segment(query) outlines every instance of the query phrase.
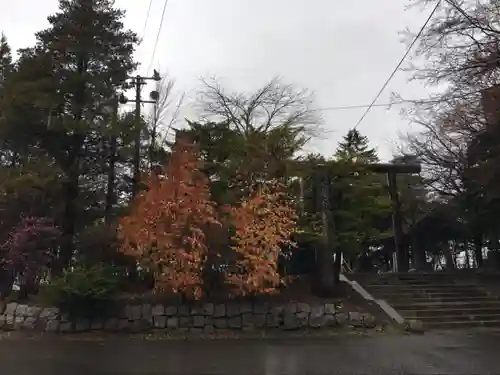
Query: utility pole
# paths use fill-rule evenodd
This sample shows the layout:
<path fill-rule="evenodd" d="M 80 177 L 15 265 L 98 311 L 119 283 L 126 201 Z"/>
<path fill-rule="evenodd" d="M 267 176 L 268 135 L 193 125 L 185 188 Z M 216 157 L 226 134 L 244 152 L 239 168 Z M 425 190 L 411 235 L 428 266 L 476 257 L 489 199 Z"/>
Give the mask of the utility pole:
<path fill-rule="evenodd" d="M 142 86 L 146 84 L 146 81 L 151 80 L 158 82 L 161 78 L 158 72 L 155 69 L 152 77 L 145 77 L 138 75 L 132 78 L 135 89 L 135 113 L 134 130 L 135 134 L 134 139 L 133 175 L 132 194 L 132 199 L 135 197 L 139 190 L 140 176 L 140 160 L 141 138 L 141 103 L 149 103 L 156 104 L 159 96 L 158 91 L 151 91 L 150 96 L 151 100 L 142 100 L 141 97 Z M 122 94 L 120 97 L 120 103 L 124 104 L 130 101 Z"/>
<path fill-rule="evenodd" d="M 106 109 L 108 112 L 111 111 L 111 121 L 108 138 L 109 145 L 108 146 L 108 169 L 107 184 L 105 206 L 105 222 L 108 226 L 112 221 L 112 215 L 114 206 L 116 203 L 116 196 L 115 187 L 116 171 L 115 171 L 117 159 L 117 134 L 116 134 L 118 118 L 118 98 L 114 95 L 110 104 Z"/>

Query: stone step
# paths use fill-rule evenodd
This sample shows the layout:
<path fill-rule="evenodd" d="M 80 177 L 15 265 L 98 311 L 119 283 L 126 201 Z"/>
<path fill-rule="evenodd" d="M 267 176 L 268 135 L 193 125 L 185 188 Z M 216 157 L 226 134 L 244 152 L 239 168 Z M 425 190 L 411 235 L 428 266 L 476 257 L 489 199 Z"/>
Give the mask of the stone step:
<path fill-rule="evenodd" d="M 500 301 L 493 299 L 486 299 L 488 298 L 480 300 L 463 300 L 447 302 L 443 301 L 431 302 L 427 300 L 423 301 L 407 303 L 396 303 L 391 305 L 394 309 L 399 310 L 430 310 L 435 309 L 458 308 L 462 309 L 481 308 L 492 308 L 496 307 L 496 308 L 500 309 Z"/>
<path fill-rule="evenodd" d="M 468 320 L 470 321 L 458 321 L 436 322 L 424 322 L 423 324 L 425 329 L 460 329 L 465 328 L 488 327 L 500 327 L 500 320 L 475 321 Z"/>
<path fill-rule="evenodd" d="M 398 311 L 404 315 L 414 316 L 418 319 L 427 318 L 433 318 L 452 316 L 463 316 L 468 317 L 475 316 L 491 316 L 491 315 L 500 317 L 500 307 L 486 307 L 467 309 L 456 307 L 452 308 L 427 309 L 413 310 L 400 310 Z"/>
<path fill-rule="evenodd" d="M 422 297 L 396 299 L 390 297 L 387 301 L 392 301 L 393 304 L 399 305 L 416 303 L 417 304 L 425 304 L 454 303 L 482 302 L 495 301 L 500 301 L 499 299 L 493 297 L 487 296 L 457 296 L 436 298 Z"/>
<path fill-rule="evenodd" d="M 424 324 L 428 322 L 437 323 L 453 321 L 496 321 L 496 320 L 500 321 L 500 313 L 496 314 L 474 315 L 450 315 L 428 316 L 419 316 L 406 314 L 402 316 L 407 320 L 421 320 Z"/>
<path fill-rule="evenodd" d="M 449 292 L 433 292 L 413 291 L 409 291 L 393 293 L 388 292 L 382 293 L 374 291 L 368 290 L 373 296 L 379 299 L 384 299 L 396 302 L 397 301 L 403 301 L 417 299 L 422 298 L 435 300 L 439 300 L 445 298 L 449 299 L 453 298 L 457 298 L 459 299 L 467 297 L 471 298 L 482 297 L 488 297 L 487 293 L 483 291 L 467 291 L 459 292 L 461 291 Z"/>
<path fill-rule="evenodd" d="M 471 284 L 467 285 L 447 284 L 430 284 L 414 286 L 415 285 L 395 285 L 373 284 L 365 286 L 372 290 L 392 290 L 396 291 L 403 290 L 426 290 L 430 291 L 439 290 L 443 290 L 443 289 L 452 291 L 459 290 L 480 290 L 480 288 L 476 285 Z"/>

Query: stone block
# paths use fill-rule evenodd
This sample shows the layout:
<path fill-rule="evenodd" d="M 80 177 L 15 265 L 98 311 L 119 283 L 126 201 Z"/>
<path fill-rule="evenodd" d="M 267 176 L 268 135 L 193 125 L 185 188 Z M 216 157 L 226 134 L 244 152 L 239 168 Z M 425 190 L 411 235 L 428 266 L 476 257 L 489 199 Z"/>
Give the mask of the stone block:
<path fill-rule="evenodd" d="M 48 332 L 57 332 L 59 329 L 59 322 L 56 320 L 48 320 L 46 323 L 45 327 L 45 331 Z"/>
<path fill-rule="evenodd" d="M 189 306 L 184 305 L 180 305 L 182 306 L 179 306 L 178 311 L 179 316 L 183 316 L 186 317 L 190 315 L 190 311 Z"/>
<path fill-rule="evenodd" d="M 152 328 L 153 328 L 153 318 L 152 316 L 148 318 L 144 318 L 144 317 L 139 321 L 138 321 L 143 330 L 148 330 Z"/>
<path fill-rule="evenodd" d="M 203 314 L 206 316 L 212 316 L 214 313 L 214 304 L 212 303 L 205 303 L 203 306 Z"/>
<path fill-rule="evenodd" d="M 363 323 L 364 327 L 369 328 L 375 328 L 377 324 L 376 318 L 373 315 L 366 313 L 364 314 L 363 315 Z"/>
<path fill-rule="evenodd" d="M 332 315 L 312 315 L 311 313 L 309 321 L 309 326 L 313 328 L 322 328 L 322 327 L 326 326 L 327 317 Z"/>
<path fill-rule="evenodd" d="M 59 331 L 62 333 L 69 333 L 73 332 L 73 326 L 72 322 L 62 322 L 61 324 L 60 322 Z"/>
<path fill-rule="evenodd" d="M 14 329 L 15 317 L 12 315 L 5 315 L 6 318 L 5 325 L 4 327 L 8 329 Z"/>
<path fill-rule="evenodd" d="M 300 312 L 296 314 L 295 314 L 298 327 L 307 327 L 309 324 L 310 317 L 310 313 L 304 312 Z"/>
<path fill-rule="evenodd" d="M 311 316 L 318 317 L 320 317 L 324 315 L 324 306 L 322 305 L 313 305 L 311 309 Z"/>
<path fill-rule="evenodd" d="M 269 328 L 276 328 L 280 326 L 281 322 L 279 316 L 275 314 L 267 314 L 266 319 L 266 326 Z"/>
<path fill-rule="evenodd" d="M 334 315 L 336 313 L 336 309 L 335 304 L 325 304 L 324 310 L 326 315 L 327 314 Z"/>
<path fill-rule="evenodd" d="M 264 328 L 266 325 L 266 315 L 264 314 L 255 314 L 253 317 L 253 323 L 256 328 Z"/>
<path fill-rule="evenodd" d="M 42 310 L 42 308 L 35 306 L 31 306 L 27 308 L 26 315 L 28 317 L 38 318 Z"/>
<path fill-rule="evenodd" d="M 15 314 L 16 316 L 25 317 L 27 316 L 28 306 L 29 305 L 19 304 L 18 303 Z"/>
<path fill-rule="evenodd" d="M 104 329 L 107 331 L 116 331 L 118 328 L 118 319 L 114 318 L 110 318 L 106 320 L 104 324 Z"/>
<path fill-rule="evenodd" d="M 131 320 L 130 322 L 128 319 L 118 319 L 117 328 L 117 330 L 122 332 L 129 331 L 131 324 Z M 138 320 L 133 320 L 132 322 L 138 322 L 140 321 Z"/>
<path fill-rule="evenodd" d="M 165 315 L 170 316 L 175 316 L 177 313 L 177 306 L 167 306 L 165 310 Z"/>
<path fill-rule="evenodd" d="M 305 303 L 297 303 L 297 312 L 303 312 L 307 313 L 311 312 L 311 306 L 309 304 Z"/>
<path fill-rule="evenodd" d="M 152 313 L 153 317 L 165 315 L 165 307 L 159 303 L 152 308 Z"/>
<path fill-rule="evenodd" d="M 363 317 L 361 313 L 359 312 L 349 312 L 349 318 L 348 320 L 350 325 L 354 326 L 355 327 L 363 327 Z"/>
<path fill-rule="evenodd" d="M 14 316 L 14 329 L 21 329 L 23 326 L 25 318 L 24 316 Z"/>
<path fill-rule="evenodd" d="M 193 327 L 189 329 L 189 333 L 192 335 L 201 335 L 203 332 L 203 328 Z"/>
<path fill-rule="evenodd" d="M 297 313 L 297 304 L 295 303 L 288 303 L 284 308 L 284 314 L 293 314 Z"/>
<path fill-rule="evenodd" d="M 214 326 L 218 329 L 226 329 L 228 326 L 228 322 L 226 318 L 217 318 L 213 320 Z"/>
<path fill-rule="evenodd" d="M 60 312 L 59 308 L 44 308 L 40 313 L 39 317 L 40 319 L 51 320 L 57 319 L 57 316 L 58 318 Z"/>
<path fill-rule="evenodd" d="M 338 313 L 335 315 L 336 323 L 339 325 L 346 325 L 349 321 L 348 315 L 345 313 Z"/>
<path fill-rule="evenodd" d="M 213 317 L 216 318 L 225 317 L 226 315 L 226 306 L 223 304 L 217 304 L 214 309 Z"/>
<path fill-rule="evenodd" d="M 197 316 L 193 316 L 193 327 L 197 328 L 201 328 L 204 327 L 205 323 L 205 318 L 204 316 L 196 315 Z"/>
<path fill-rule="evenodd" d="M 7 318 L 5 315 L 0 315 L 0 330 L 2 330 L 6 324 Z"/>
<path fill-rule="evenodd" d="M 293 313 L 289 313 L 285 312 L 284 316 L 284 320 L 283 329 L 288 330 L 294 330 L 299 328 L 299 324 L 297 320 L 297 316 Z"/>
<path fill-rule="evenodd" d="M 75 322 L 75 331 L 78 332 L 85 332 L 90 330 L 90 321 L 87 319 L 80 319 Z"/>
<path fill-rule="evenodd" d="M 264 315 L 268 313 L 269 307 L 267 303 L 263 303 L 263 302 L 261 303 L 255 303 L 253 307 L 253 313 L 256 314 L 262 314 Z"/>
<path fill-rule="evenodd" d="M 246 303 L 239 305 L 239 310 L 240 314 L 245 314 L 252 313 L 253 311 L 252 305 L 247 303 Z"/>
<path fill-rule="evenodd" d="M 192 326 L 192 320 L 190 317 L 186 317 L 182 316 L 179 319 L 179 327 L 182 328 L 191 328 Z"/>
<path fill-rule="evenodd" d="M 242 326 L 245 328 L 251 327 L 252 329 L 254 326 L 254 315 L 251 313 L 244 313 L 241 318 L 242 320 Z"/>
<path fill-rule="evenodd" d="M 270 309 L 269 313 L 273 314 L 274 315 L 280 316 L 284 314 L 285 307 L 283 306 L 274 306 Z"/>
<path fill-rule="evenodd" d="M 138 320 L 140 321 L 133 321 L 129 322 L 129 331 L 135 333 L 144 333 L 144 331 L 146 331 L 150 329 L 150 325 L 144 321 L 142 320 Z"/>
<path fill-rule="evenodd" d="M 17 303 L 8 303 L 6 306 L 4 311 L 4 315 L 9 315 L 14 316 L 18 305 Z"/>
<path fill-rule="evenodd" d="M 60 319 L 58 319 L 62 322 L 66 322 L 70 321 L 70 317 L 68 313 L 61 313 L 60 315 Z"/>
<path fill-rule="evenodd" d="M 191 316 L 198 315 L 203 315 L 204 311 L 202 306 L 197 305 L 195 306 L 191 306 L 190 310 L 190 314 Z"/>
<path fill-rule="evenodd" d="M 37 319 L 34 317 L 27 317 L 24 321 L 22 328 L 30 330 L 32 330 L 36 328 Z"/>
<path fill-rule="evenodd" d="M 125 311 L 125 318 L 129 320 L 140 320 L 141 318 L 141 313 L 142 307 L 139 305 L 126 305 L 125 308 L 124 313 Z"/>
<path fill-rule="evenodd" d="M 234 329 L 240 329 L 242 328 L 242 324 L 241 317 L 237 316 L 238 317 L 233 317 L 229 319 L 228 320 L 228 327 Z"/>
<path fill-rule="evenodd" d="M 236 317 L 240 315 L 240 311 L 238 306 L 235 304 L 229 304 L 227 305 L 226 306 L 226 314 L 228 318 Z"/>
<path fill-rule="evenodd" d="M 169 317 L 166 322 L 166 327 L 169 329 L 177 329 L 179 326 L 179 319 L 176 317 Z"/>
<path fill-rule="evenodd" d="M 143 304 L 141 307 L 141 314 L 142 320 L 150 321 L 152 325 L 152 305 L 148 304 Z"/>
<path fill-rule="evenodd" d="M 328 315 L 324 315 L 325 322 L 325 326 L 328 327 L 334 327 L 338 325 L 337 320 L 335 315 L 327 314 Z"/>
<path fill-rule="evenodd" d="M 91 330 L 102 330 L 104 327 L 104 323 L 103 319 L 96 319 L 91 322 Z"/>
<path fill-rule="evenodd" d="M 153 325 L 155 329 L 163 329 L 166 327 L 167 317 L 162 315 L 156 315 L 158 316 L 153 316 Z"/>
<path fill-rule="evenodd" d="M 203 330 L 204 333 L 207 334 L 211 334 L 215 333 L 215 327 L 212 325 L 206 325 Z"/>

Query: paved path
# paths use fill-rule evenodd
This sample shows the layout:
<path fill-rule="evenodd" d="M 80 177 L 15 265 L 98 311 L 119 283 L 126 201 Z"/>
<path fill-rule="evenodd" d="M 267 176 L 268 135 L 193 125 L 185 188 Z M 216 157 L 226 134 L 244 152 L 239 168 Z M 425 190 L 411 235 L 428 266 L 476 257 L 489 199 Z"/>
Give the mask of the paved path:
<path fill-rule="evenodd" d="M 114 337 L 101 342 L 61 339 L 26 340 L 14 339 L 0 340 L 0 366 L 2 374 L 17 375 L 92 375 L 114 374 L 119 375 L 139 374 L 144 375 L 197 374 L 265 375 L 367 374 L 417 374 L 421 375 L 430 374 L 500 374 L 500 333 L 478 332 L 472 333 L 455 333 L 402 336 L 391 335 L 371 337 L 339 336 L 326 339 L 303 339 L 179 341 L 152 341 Z"/>

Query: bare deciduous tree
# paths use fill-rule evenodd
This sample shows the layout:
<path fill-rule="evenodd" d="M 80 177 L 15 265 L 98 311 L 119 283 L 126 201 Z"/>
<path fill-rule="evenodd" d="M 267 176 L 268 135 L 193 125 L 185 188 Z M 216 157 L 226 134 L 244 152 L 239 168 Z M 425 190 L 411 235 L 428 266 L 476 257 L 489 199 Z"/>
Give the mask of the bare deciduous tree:
<path fill-rule="evenodd" d="M 224 121 L 228 121 L 241 134 L 246 135 L 252 132 L 267 133 L 272 130 L 283 126 L 309 137 L 317 134 L 321 123 L 321 116 L 313 107 L 313 93 L 304 89 L 298 89 L 292 85 L 283 83 L 280 78 L 275 78 L 251 94 L 247 94 L 227 92 L 216 78 L 202 79 L 203 88 L 199 95 L 198 104 L 201 110 L 202 115 L 208 119 Z"/>
<path fill-rule="evenodd" d="M 152 113 L 149 116 L 148 122 L 149 144 L 149 155 L 150 163 L 153 159 L 158 145 L 163 145 L 174 125 L 179 119 L 179 113 L 184 102 L 185 94 L 175 90 L 175 79 L 167 73 L 164 73 L 161 80 L 157 84 L 155 89 L 158 93 L 158 101 L 153 107 Z"/>
<path fill-rule="evenodd" d="M 443 89 L 441 93 L 424 102 L 414 102 L 413 108 L 404 113 L 413 123 L 420 126 L 420 131 L 406 136 L 406 147 L 411 152 L 417 154 L 423 163 L 429 183 L 437 193 L 446 196 L 454 196 L 461 193 L 463 172 L 468 166 L 467 154 L 470 143 L 485 127 L 487 123 L 481 103 L 482 91 L 500 82 L 500 2 L 480 0 L 444 0 L 428 26 L 419 39 L 416 53 L 417 63 L 412 64 L 409 70 L 413 71 L 412 79 L 424 81 L 429 85 Z M 428 0 L 415 0 L 414 4 L 425 5 L 435 3 Z M 409 32 L 407 36 L 414 37 Z"/>

